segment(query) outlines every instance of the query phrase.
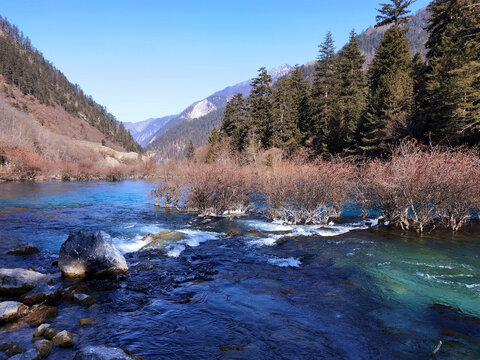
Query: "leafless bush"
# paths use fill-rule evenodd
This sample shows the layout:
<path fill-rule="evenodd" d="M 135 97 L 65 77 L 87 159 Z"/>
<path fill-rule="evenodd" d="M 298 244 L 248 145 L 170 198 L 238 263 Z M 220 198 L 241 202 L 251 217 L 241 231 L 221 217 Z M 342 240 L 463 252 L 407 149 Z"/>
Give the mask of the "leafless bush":
<path fill-rule="evenodd" d="M 405 230 L 413 229 L 420 233 L 428 229 L 433 229 L 439 224 L 451 229 L 457 231 L 469 220 L 472 212 L 479 209 L 480 177 L 480 159 L 471 151 L 450 151 L 419 146 L 413 142 L 404 142 L 393 152 L 390 161 L 373 160 L 364 165 L 362 191 L 357 197 L 381 211 L 387 220 L 399 226 Z"/>
<path fill-rule="evenodd" d="M 278 220 L 295 224 L 326 224 L 330 218 L 339 216 L 343 206 L 352 191 L 355 167 L 346 161 L 334 160 L 330 162 L 320 161 L 313 163 L 296 164 L 285 162 L 273 166 L 269 170 L 267 166 L 260 175 L 260 192 L 265 195 L 266 211 L 267 217 L 272 220 Z"/>

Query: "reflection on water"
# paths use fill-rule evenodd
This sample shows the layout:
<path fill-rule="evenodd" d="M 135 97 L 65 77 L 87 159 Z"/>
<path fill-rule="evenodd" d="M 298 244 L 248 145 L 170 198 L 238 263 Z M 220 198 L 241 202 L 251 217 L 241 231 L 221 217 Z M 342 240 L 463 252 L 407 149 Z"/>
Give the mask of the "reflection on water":
<path fill-rule="evenodd" d="M 372 223 L 354 217 L 342 219 L 341 223 L 324 227 L 273 224 L 254 217 L 204 220 L 195 215 L 155 209 L 149 192 L 155 185 L 147 182 L 111 183 L 0 184 L 0 263 L 6 267 L 26 267 L 31 265 L 44 272 L 56 271 L 52 265 L 61 244 L 71 232 L 81 229 L 101 229 L 111 234 L 117 246 L 126 256 L 131 270 L 116 281 L 97 280 L 87 283 L 98 306 L 90 309 L 67 303 L 59 305 L 59 316 L 51 321 L 56 328 L 74 331 L 77 346 L 105 344 L 124 347 L 148 359 L 221 358 L 285 358 L 406 359 L 427 358 L 440 340 L 444 341 L 438 359 L 480 359 L 480 245 L 478 232 L 457 234 L 441 232 L 423 236 L 371 228 Z M 143 236 L 165 230 L 176 230 L 183 235 L 147 251 L 140 251 Z M 24 326 L 18 331 L 0 329 L 1 342 L 15 340 L 30 346 L 33 329 Z M 16 243 L 30 242 L 41 249 L 41 254 L 21 258 L 5 255 Z M 48 358 L 61 359 L 73 357 L 74 349 L 56 350 Z M 97 320 L 88 327 L 77 327 L 78 319 L 92 316 Z M 240 236 L 226 237 L 227 232 L 240 231 Z"/>

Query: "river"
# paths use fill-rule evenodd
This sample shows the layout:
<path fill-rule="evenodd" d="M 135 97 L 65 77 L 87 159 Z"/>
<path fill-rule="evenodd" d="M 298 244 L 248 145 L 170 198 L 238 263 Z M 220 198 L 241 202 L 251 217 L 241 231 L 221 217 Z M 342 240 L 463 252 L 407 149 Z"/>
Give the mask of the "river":
<path fill-rule="evenodd" d="M 75 334 L 75 349 L 55 349 L 47 359 L 71 359 L 78 348 L 85 345 L 106 345 L 122 347 L 149 359 L 428 359 L 440 340 L 444 343 L 437 355 L 437 359 L 480 359 L 480 233 L 476 229 L 459 233 L 435 232 L 423 236 L 375 227 L 375 221 L 364 221 L 354 213 L 348 213 L 331 226 L 292 226 L 270 223 L 256 216 L 235 218 L 201 218 L 196 215 L 155 208 L 151 193 L 155 183 L 126 181 L 122 182 L 25 184 L 21 183 L 0 183 L 0 267 L 33 267 L 47 273 L 59 272 L 52 263 L 57 259 L 60 246 L 70 233 L 82 229 L 103 230 L 110 234 L 129 264 L 130 270 L 115 281 L 97 280 L 88 283 L 97 306 L 90 309 L 66 302 L 59 305 L 59 315 L 49 322 L 58 329 L 67 329 Z M 185 238 L 163 248 L 140 250 L 142 236 L 164 230 L 178 230 Z M 26 325 L 0 328 L 0 342 L 17 341 L 30 348 L 33 329 Z M 31 243 L 41 250 L 39 254 L 19 257 L 5 253 L 21 243 Z M 78 327 L 78 319 L 92 316 L 97 320 L 90 326 Z M 240 236 L 226 237 L 229 231 L 240 231 Z"/>

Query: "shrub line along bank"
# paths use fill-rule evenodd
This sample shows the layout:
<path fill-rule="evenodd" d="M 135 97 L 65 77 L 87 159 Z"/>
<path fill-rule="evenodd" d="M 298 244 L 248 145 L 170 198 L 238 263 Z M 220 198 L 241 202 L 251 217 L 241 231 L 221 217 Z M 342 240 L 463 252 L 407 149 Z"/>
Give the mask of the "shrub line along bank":
<path fill-rule="evenodd" d="M 326 224 L 332 218 L 339 217 L 345 205 L 353 200 L 365 216 L 372 210 L 382 215 L 390 224 L 421 233 L 437 228 L 443 228 L 457 231 L 473 220 L 480 210 L 480 159 L 474 150 L 452 150 L 421 146 L 411 142 L 404 142 L 392 152 L 389 160 L 374 159 L 358 163 L 342 159 L 308 161 L 301 157 L 287 160 L 278 155 L 276 159 L 269 155 L 260 155 L 255 165 L 243 165 L 226 151 L 217 153 L 216 159 L 209 163 L 194 161 L 173 162 L 162 166 L 160 184 L 154 192 L 158 205 L 182 210 L 195 211 L 202 215 L 244 213 L 254 210 L 260 212 L 270 220 L 277 220 L 292 224 Z"/>

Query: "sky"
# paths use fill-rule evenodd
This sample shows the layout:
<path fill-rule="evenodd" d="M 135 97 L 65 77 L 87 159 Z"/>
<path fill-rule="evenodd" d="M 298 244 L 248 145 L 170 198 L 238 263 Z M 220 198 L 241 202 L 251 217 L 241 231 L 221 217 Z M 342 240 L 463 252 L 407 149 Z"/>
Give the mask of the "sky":
<path fill-rule="evenodd" d="M 121 121 L 132 122 L 179 113 L 190 104 L 226 87 L 255 77 L 260 67 L 272 68 L 284 64 L 303 64 L 317 58 L 318 46 L 323 40 L 327 31 L 331 31 L 338 49 L 346 43 L 350 32 L 353 28 L 359 33 L 374 24 L 379 1 L 371 0 L 181 0 L 16 0 L 0 2 L 0 15 L 19 27 L 37 49 L 73 82 L 79 84 L 82 89 Z M 419 0 L 411 6 L 413 12 L 428 4 L 429 0 Z"/>

